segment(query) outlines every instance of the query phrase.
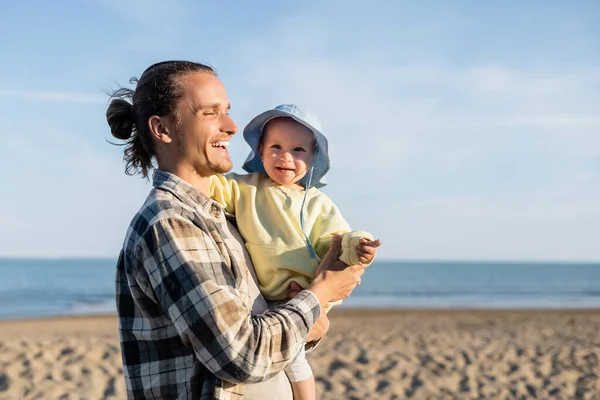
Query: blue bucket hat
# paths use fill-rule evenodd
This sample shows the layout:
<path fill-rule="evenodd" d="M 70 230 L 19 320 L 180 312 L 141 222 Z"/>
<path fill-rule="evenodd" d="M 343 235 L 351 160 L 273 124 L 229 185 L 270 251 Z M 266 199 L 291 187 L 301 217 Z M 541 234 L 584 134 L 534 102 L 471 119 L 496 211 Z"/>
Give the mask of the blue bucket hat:
<path fill-rule="evenodd" d="M 244 129 L 243 135 L 251 150 L 247 158 L 242 167 L 247 173 L 259 172 L 266 173 L 263 162 L 260 157 L 259 146 L 265 125 L 273 119 L 281 117 L 288 117 L 305 126 L 313 132 L 316 142 L 316 149 L 313 155 L 311 166 L 311 171 L 302 178 L 300 182 L 308 187 L 312 186 L 319 188 L 325 186 L 327 182 L 324 176 L 330 169 L 330 160 L 328 154 L 328 143 L 326 138 L 321 132 L 321 125 L 317 116 L 305 108 L 294 104 L 282 104 L 264 112 L 252 119 Z"/>

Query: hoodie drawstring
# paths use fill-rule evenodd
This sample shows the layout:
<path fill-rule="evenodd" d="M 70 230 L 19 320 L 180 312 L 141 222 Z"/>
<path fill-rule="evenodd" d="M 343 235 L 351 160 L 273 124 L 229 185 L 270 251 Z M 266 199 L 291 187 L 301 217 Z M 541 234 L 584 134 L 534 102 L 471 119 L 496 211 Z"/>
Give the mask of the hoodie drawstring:
<path fill-rule="evenodd" d="M 306 245 L 309 251 L 311 258 L 317 259 L 317 256 L 308 236 L 305 231 L 304 214 L 304 207 L 308 192 L 311 186 L 311 182 L 314 170 L 314 161 L 317 155 L 316 151 L 311 161 L 311 165 L 308 173 L 308 177 L 305 189 L 305 192 L 301 206 L 300 217 L 301 228 L 306 240 Z"/>

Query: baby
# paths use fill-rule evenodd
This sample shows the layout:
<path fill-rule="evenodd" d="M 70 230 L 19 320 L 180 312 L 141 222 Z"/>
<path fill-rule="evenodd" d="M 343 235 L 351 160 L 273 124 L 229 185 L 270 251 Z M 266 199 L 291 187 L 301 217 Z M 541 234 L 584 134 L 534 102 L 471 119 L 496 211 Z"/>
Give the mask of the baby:
<path fill-rule="evenodd" d="M 211 197 L 224 206 L 226 212 L 235 216 L 238 228 L 245 241 L 257 275 L 259 288 L 264 297 L 270 301 L 282 301 L 286 299 L 292 281 L 304 288 L 308 287 L 321 260 L 327 252 L 334 234 L 342 234 L 342 246 L 339 259 L 349 265 L 371 265 L 380 244 L 371 234 L 363 231 L 353 231 L 336 206 L 319 188 L 326 184 L 324 176 L 330 168 L 327 139 L 321 132 L 318 119 L 308 111 L 296 105 L 286 104 L 278 106 L 255 117 L 244 129 L 244 137 L 252 149 L 242 168 L 249 174 L 214 175 L 211 179 Z M 302 347 L 296 360 L 286 371 L 296 400 L 312 399 L 316 398 L 314 377 Z M 325 309 L 327 313 L 334 304 L 329 304 Z"/>

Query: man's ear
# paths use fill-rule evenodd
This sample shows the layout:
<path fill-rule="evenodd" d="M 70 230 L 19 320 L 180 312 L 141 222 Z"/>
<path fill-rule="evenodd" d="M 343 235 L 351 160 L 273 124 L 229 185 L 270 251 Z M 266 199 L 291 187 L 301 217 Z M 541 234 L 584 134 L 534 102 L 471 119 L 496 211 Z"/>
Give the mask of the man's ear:
<path fill-rule="evenodd" d="M 172 134 L 175 132 L 172 132 L 171 125 L 166 117 L 161 117 L 154 115 L 149 118 L 148 123 L 149 130 L 153 137 L 159 141 L 166 143 L 171 143 L 173 139 Z"/>

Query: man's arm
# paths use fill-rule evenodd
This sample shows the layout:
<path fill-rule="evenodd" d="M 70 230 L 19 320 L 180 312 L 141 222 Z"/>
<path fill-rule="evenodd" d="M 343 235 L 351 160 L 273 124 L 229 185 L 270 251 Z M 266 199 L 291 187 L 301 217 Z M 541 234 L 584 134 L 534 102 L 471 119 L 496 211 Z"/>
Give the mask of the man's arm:
<path fill-rule="evenodd" d="M 298 353 L 320 312 L 319 300 L 312 292 L 304 291 L 284 305 L 255 316 L 251 316 L 249 307 L 239 296 L 234 286 L 236 281 L 234 272 L 224 261 L 213 240 L 208 234 L 190 222 L 180 219 L 165 219 L 157 223 L 142 237 L 137 253 L 138 273 L 149 282 L 159 305 L 173 322 L 183 342 L 193 348 L 198 359 L 216 376 L 232 383 L 250 383 L 268 379 L 288 366 Z"/>

